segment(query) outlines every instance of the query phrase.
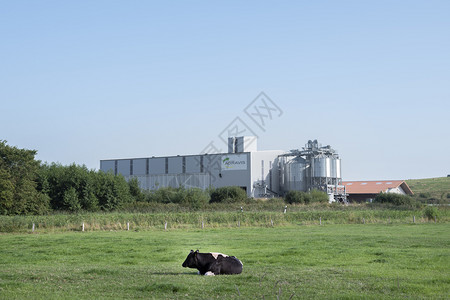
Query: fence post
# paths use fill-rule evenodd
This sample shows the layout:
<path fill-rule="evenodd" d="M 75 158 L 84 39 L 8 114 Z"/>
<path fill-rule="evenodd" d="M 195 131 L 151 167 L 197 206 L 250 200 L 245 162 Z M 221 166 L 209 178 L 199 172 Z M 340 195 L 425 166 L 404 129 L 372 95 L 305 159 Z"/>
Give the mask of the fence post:
<path fill-rule="evenodd" d="M 204 222 L 202 220 L 201 227 L 203 230 L 204 228 Z"/>
<path fill-rule="evenodd" d="M 321 225 L 321 217 L 319 217 L 319 225 Z"/>
<path fill-rule="evenodd" d="M 363 224 L 365 224 L 365 218 L 363 218 Z"/>
<path fill-rule="evenodd" d="M 164 227 L 165 232 L 167 229 L 167 222 L 166 220 Z"/>
<path fill-rule="evenodd" d="M 415 216 L 413 216 L 413 223 L 415 223 Z"/>
<path fill-rule="evenodd" d="M 127 223 L 127 231 L 129 231 L 129 227 L 130 223 L 128 221 Z"/>
<path fill-rule="evenodd" d="M 271 225 L 273 228 L 273 222 L 272 217 L 270 221 L 271 221 Z"/>
<path fill-rule="evenodd" d="M 85 225 L 83 221 L 82 226 L 82 232 L 86 231 L 85 230 Z"/>
<path fill-rule="evenodd" d="M 32 226 L 32 232 L 36 231 L 35 230 L 35 223 L 33 223 Z"/>

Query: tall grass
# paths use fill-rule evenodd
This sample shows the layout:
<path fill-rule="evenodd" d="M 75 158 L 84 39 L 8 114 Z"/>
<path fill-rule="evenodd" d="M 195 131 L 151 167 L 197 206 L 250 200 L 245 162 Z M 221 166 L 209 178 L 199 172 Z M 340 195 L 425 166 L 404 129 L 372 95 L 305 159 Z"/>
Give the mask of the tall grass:
<path fill-rule="evenodd" d="M 263 206 L 253 207 L 249 205 L 242 204 L 242 211 L 240 206 L 235 206 L 233 210 L 195 211 L 190 211 L 179 206 L 169 206 L 169 211 L 163 211 L 144 213 L 118 212 L 104 213 L 88 213 L 70 214 L 64 213 L 41 216 L 0 216 L 0 232 L 31 232 L 34 226 L 34 231 L 81 231 L 84 223 L 84 231 L 113 230 L 140 230 L 157 229 L 166 230 L 180 228 L 224 227 L 277 226 L 325 224 L 351 224 L 374 223 L 412 223 L 414 218 L 416 223 L 433 221 L 425 209 L 392 209 L 363 205 L 342 206 L 338 205 L 315 205 L 311 206 L 293 205 L 287 207 L 286 214 L 283 207 L 277 205 L 277 209 L 268 210 Z M 450 218 L 450 209 L 441 206 L 436 212 L 436 222 L 448 222 Z M 214 208 L 219 209 L 219 204 Z"/>

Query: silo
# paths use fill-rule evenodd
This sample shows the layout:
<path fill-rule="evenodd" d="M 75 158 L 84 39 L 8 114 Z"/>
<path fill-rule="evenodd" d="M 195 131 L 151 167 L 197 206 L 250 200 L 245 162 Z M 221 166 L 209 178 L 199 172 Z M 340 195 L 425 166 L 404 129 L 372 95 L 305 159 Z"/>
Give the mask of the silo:
<path fill-rule="evenodd" d="M 341 176 L 340 163 L 340 159 L 335 157 L 331 157 L 331 177 L 334 178 L 340 178 Z"/>
<path fill-rule="evenodd" d="M 330 157 L 320 156 L 319 157 L 315 157 L 312 161 L 313 165 L 312 170 L 313 168 L 313 177 L 320 178 L 326 178 L 331 177 L 331 161 Z"/>
<path fill-rule="evenodd" d="M 283 166 L 284 184 L 283 188 L 285 192 L 292 190 L 302 191 L 306 191 L 306 170 L 308 166 L 306 160 L 301 157 L 296 157 L 284 163 Z"/>

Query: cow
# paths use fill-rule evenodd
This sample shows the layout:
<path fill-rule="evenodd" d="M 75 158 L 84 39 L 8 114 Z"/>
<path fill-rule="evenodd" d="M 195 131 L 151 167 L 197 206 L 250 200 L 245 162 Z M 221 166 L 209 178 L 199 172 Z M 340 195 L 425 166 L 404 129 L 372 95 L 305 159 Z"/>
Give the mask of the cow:
<path fill-rule="evenodd" d="M 239 274 L 242 272 L 243 266 L 242 262 L 234 256 L 230 256 L 220 253 L 200 253 L 198 249 L 195 251 L 191 250 L 186 259 L 183 263 L 182 267 L 194 268 L 198 269 L 200 275 L 212 275 L 235 274 Z"/>

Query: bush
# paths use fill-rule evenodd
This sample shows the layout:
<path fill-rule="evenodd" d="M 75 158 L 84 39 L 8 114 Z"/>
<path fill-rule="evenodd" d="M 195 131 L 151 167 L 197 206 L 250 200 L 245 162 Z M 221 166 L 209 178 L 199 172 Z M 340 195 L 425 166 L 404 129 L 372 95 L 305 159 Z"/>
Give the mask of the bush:
<path fill-rule="evenodd" d="M 427 206 L 424 210 L 424 216 L 429 220 L 434 220 L 436 216 L 436 219 L 438 214 L 438 209 L 436 207 L 432 206 Z"/>
<path fill-rule="evenodd" d="M 210 195 L 210 203 L 236 203 L 245 202 L 247 199 L 247 193 L 241 188 L 237 186 L 230 186 L 226 187 L 222 187 L 215 189 L 211 190 Z"/>
<path fill-rule="evenodd" d="M 387 203 L 392 204 L 398 206 L 412 206 L 416 203 L 415 202 L 413 198 L 406 195 L 393 193 L 379 193 L 375 198 L 375 202 L 382 203 Z"/>
<path fill-rule="evenodd" d="M 306 193 L 306 192 L 291 190 L 286 194 L 284 199 L 286 203 L 293 204 L 295 203 L 300 204 L 321 203 L 327 203 L 328 201 L 328 196 L 325 192 L 317 190 L 313 190 L 310 192 Z"/>
<path fill-rule="evenodd" d="M 317 190 L 313 190 L 310 192 L 311 198 L 311 202 L 327 203 L 329 201 L 329 197 L 327 193 L 322 191 Z"/>
<path fill-rule="evenodd" d="M 297 204 L 305 204 L 305 193 L 300 191 L 291 190 L 285 195 L 284 199 L 286 203 L 292 204 L 296 203 Z"/>
<path fill-rule="evenodd" d="M 210 198 L 209 193 L 198 188 L 194 188 L 186 189 L 182 187 L 178 188 L 168 187 L 163 187 L 156 190 L 149 191 L 145 193 L 143 197 L 147 202 L 154 203 L 160 203 L 167 204 L 171 203 L 193 208 L 196 209 L 202 208 L 209 202 Z"/>

